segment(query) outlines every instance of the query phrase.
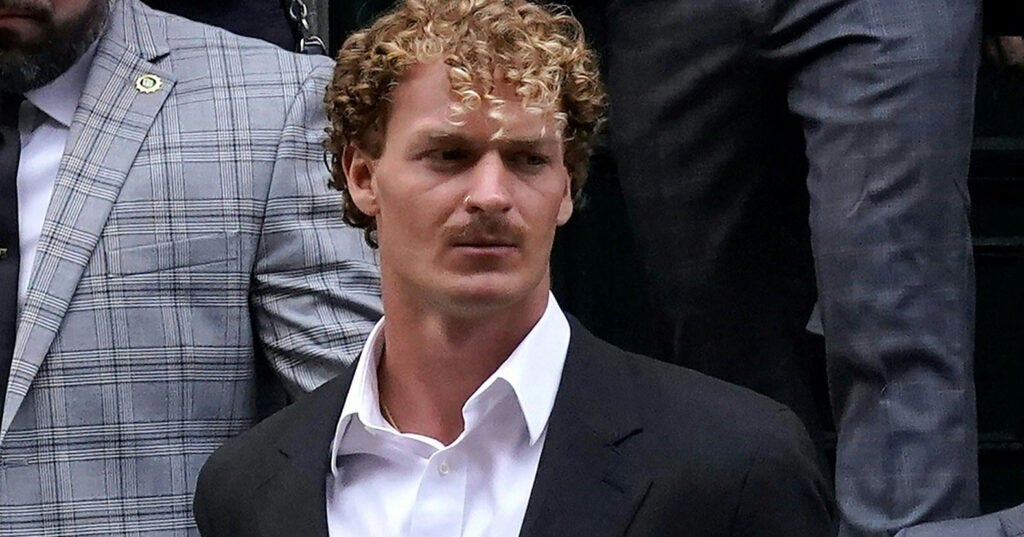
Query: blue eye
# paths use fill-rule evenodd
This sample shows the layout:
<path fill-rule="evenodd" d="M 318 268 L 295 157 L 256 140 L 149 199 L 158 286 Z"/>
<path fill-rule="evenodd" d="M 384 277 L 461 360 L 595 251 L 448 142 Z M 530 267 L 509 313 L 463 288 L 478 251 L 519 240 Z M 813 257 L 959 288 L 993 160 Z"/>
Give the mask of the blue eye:
<path fill-rule="evenodd" d="M 522 152 L 524 153 L 517 153 L 512 160 L 512 164 L 518 167 L 526 169 L 530 171 L 535 171 L 550 164 L 551 159 L 545 155 L 537 153 Z"/>
<path fill-rule="evenodd" d="M 456 171 L 470 165 L 471 153 L 465 149 L 453 148 L 430 150 L 423 155 L 427 164 L 434 169 L 448 173 Z"/>
<path fill-rule="evenodd" d="M 525 160 L 526 164 L 533 166 L 538 166 L 545 165 L 550 161 L 547 157 L 540 155 L 526 155 Z"/>

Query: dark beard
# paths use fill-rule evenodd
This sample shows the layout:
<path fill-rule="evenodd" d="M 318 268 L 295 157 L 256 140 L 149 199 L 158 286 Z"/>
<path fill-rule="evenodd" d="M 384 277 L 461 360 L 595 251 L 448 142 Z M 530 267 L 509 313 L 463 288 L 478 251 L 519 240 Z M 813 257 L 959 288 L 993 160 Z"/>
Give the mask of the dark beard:
<path fill-rule="evenodd" d="M 104 31 L 113 1 L 101 0 L 94 3 L 79 19 L 72 21 L 61 27 L 55 27 L 51 19 L 46 21 L 43 30 L 44 37 L 33 43 L 15 43 L 15 38 L 0 30 L 0 91 L 20 94 L 44 86 L 58 77 L 74 64 Z M 2 3 L 8 5 L 19 5 L 18 1 Z"/>

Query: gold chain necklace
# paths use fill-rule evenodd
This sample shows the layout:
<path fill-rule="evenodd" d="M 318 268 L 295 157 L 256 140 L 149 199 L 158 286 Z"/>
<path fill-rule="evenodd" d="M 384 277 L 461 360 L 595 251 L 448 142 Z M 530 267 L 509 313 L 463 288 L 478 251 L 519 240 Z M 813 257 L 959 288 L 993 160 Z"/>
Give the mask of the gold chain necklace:
<path fill-rule="evenodd" d="M 391 425 L 395 430 L 399 430 L 399 429 L 385 402 L 384 403 L 383 398 L 380 398 L 380 404 L 383 416 L 389 425 Z"/>
<path fill-rule="evenodd" d="M 396 422 L 383 399 L 380 388 L 380 372 L 386 352 L 386 344 L 382 342 L 381 350 L 377 366 L 378 386 L 378 396 L 383 416 L 389 425 L 391 425 L 395 430 L 401 432 Z"/>

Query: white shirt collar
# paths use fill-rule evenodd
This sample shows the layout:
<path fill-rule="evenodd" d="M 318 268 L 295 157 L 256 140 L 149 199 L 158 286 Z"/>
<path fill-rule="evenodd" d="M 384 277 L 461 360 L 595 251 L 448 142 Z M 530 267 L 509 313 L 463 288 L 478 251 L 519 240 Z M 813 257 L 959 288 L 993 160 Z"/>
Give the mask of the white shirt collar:
<path fill-rule="evenodd" d="M 499 367 L 469 398 L 463 410 L 495 383 L 501 381 L 511 387 L 527 425 L 531 445 L 535 444 L 545 432 L 560 382 L 570 337 L 568 322 L 553 295 L 549 293 L 546 309 L 542 316 L 513 352 Z M 331 449 L 332 456 L 331 467 L 336 472 L 339 449 L 350 425 L 356 420 L 370 431 L 396 433 L 381 414 L 378 397 L 377 366 L 384 342 L 383 333 L 385 318 L 381 318 L 371 332 L 363 348 L 339 419 Z"/>
<path fill-rule="evenodd" d="M 69 69 L 48 84 L 25 93 L 25 98 L 41 111 L 66 127 L 70 127 L 81 96 L 83 92 L 99 40 L 96 40 L 87 50 Z"/>

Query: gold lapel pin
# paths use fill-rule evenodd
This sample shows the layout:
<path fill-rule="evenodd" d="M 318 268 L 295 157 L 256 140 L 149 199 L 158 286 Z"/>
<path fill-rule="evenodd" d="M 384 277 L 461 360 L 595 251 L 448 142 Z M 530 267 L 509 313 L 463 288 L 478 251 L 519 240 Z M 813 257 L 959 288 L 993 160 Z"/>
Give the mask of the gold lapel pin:
<path fill-rule="evenodd" d="M 0 259 L 2 259 L 6 258 L 8 249 L 6 248 L 0 248 Z"/>
<path fill-rule="evenodd" d="M 159 91 L 162 87 L 163 83 L 161 78 L 152 74 L 146 74 L 140 76 L 136 81 L 135 86 L 138 91 L 145 94 L 150 94 Z"/>

